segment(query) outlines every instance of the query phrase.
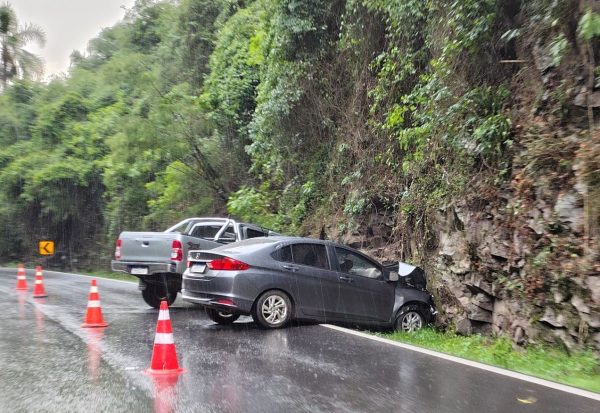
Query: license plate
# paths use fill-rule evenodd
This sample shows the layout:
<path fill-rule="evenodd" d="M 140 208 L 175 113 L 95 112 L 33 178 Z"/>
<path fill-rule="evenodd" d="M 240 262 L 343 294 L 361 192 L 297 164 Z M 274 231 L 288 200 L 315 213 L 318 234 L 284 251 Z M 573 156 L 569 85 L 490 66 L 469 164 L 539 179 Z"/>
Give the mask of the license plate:
<path fill-rule="evenodd" d="M 147 275 L 148 273 L 148 268 L 146 267 L 132 267 L 130 271 L 131 274 L 136 275 Z"/>
<path fill-rule="evenodd" d="M 206 265 L 204 264 L 193 264 L 191 267 L 191 272 L 198 273 L 204 273 L 206 268 Z"/>

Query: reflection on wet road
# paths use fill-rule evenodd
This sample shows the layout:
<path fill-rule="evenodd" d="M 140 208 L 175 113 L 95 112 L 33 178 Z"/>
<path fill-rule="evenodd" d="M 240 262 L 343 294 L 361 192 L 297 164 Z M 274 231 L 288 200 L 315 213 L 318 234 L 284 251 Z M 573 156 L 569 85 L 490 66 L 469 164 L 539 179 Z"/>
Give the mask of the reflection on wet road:
<path fill-rule="evenodd" d="M 156 377 L 143 373 L 149 367 L 158 311 L 147 307 L 142 300 L 135 284 L 100 279 L 98 283 L 104 317 L 110 325 L 103 329 L 82 329 L 81 325 L 86 308 L 89 278 L 50 272 L 44 274 L 48 298 L 32 299 L 30 291 L 23 294 L 15 291 L 16 270 L 0 270 L 0 356 L 3 361 L 0 371 L 0 406 L 8 406 L 10 411 L 87 411 L 228 412 L 334 411 L 387 412 L 600 412 L 598 401 L 551 389 L 346 334 L 316 325 L 306 325 L 271 331 L 260 330 L 249 317 L 243 317 L 231 327 L 213 324 L 201 310 L 178 300 L 170 310 L 179 361 L 186 372 L 176 377 Z"/>

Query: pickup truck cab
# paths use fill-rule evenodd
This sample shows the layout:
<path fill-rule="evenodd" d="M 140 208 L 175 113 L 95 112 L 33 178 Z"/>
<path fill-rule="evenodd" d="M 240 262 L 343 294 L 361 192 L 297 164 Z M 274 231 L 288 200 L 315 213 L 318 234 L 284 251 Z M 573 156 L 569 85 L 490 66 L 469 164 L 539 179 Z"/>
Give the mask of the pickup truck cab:
<path fill-rule="evenodd" d="M 167 300 L 169 304 L 175 301 L 177 294 L 181 289 L 182 275 L 186 268 L 186 261 L 189 250 L 204 249 L 211 249 L 230 243 L 251 238 L 280 235 L 274 232 L 256 225 L 238 222 L 228 218 L 188 218 L 162 232 L 122 232 L 117 240 L 115 252 L 115 259 L 111 261 L 111 267 L 113 271 L 128 273 L 139 278 L 139 288 L 146 303 L 152 307 L 159 308 L 161 300 Z"/>

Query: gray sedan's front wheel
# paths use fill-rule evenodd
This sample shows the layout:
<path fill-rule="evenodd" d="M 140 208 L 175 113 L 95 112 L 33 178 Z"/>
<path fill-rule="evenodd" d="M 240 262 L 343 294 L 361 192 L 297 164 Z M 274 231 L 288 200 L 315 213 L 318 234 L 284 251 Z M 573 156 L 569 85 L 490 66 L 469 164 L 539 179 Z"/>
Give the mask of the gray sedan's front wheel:
<path fill-rule="evenodd" d="M 394 329 L 398 331 L 409 332 L 413 332 L 421 329 L 425 324 L 424 318 L 417 305 L 407 305 L 402 308 L 397 317 L 395 322 Z"/>
<path fill-rule="evenodd" d="M 254 321 L 262 327 L 272 329 L 283 327 L 292 319 L 292 306 L 290 298 L 284 292 L 277 290 L 271 290 L 262 294 L 256 301 L 252 315 Z"/>

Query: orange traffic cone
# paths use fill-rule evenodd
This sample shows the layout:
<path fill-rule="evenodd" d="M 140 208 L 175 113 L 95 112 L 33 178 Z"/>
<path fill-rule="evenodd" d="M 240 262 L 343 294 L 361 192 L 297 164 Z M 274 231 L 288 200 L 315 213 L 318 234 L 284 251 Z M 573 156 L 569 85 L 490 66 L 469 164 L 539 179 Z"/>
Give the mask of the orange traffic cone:
<path fill-rule="evenodd" d="M 28 289 L 27 284 L 24 265 L 22 264 L 18 264 L 17 277 L 17 281 L 16 290 L 26 290 Z"/>
<path fill-rule="evenodd" d="M 161 301 L 159 315 L 156 330 L 152 356 L 151 365 L 147 372 L 153 374 L 177 374 L 184 371 L 179 367 L 177 359 L 176 350 L 173 338 L 172 330 L 167 301 Z"/>
<path fill-rule="evenodd" d="M 95 278 L 91 282 L 87 308 L 86 312 L 85 321 L 82 325 L 82 327 L 104 327 L 109 326 L 103 319 L 100 303 L 99 295 L 97 286 Z"/>
<path fill-rule="evenodd" d="M 33 294 L 33 298 L 40 298 L 47 297 L 43 282 L 42 270 L 42 266 L 36 266 L 35 278 L 35 282 Z"/>

